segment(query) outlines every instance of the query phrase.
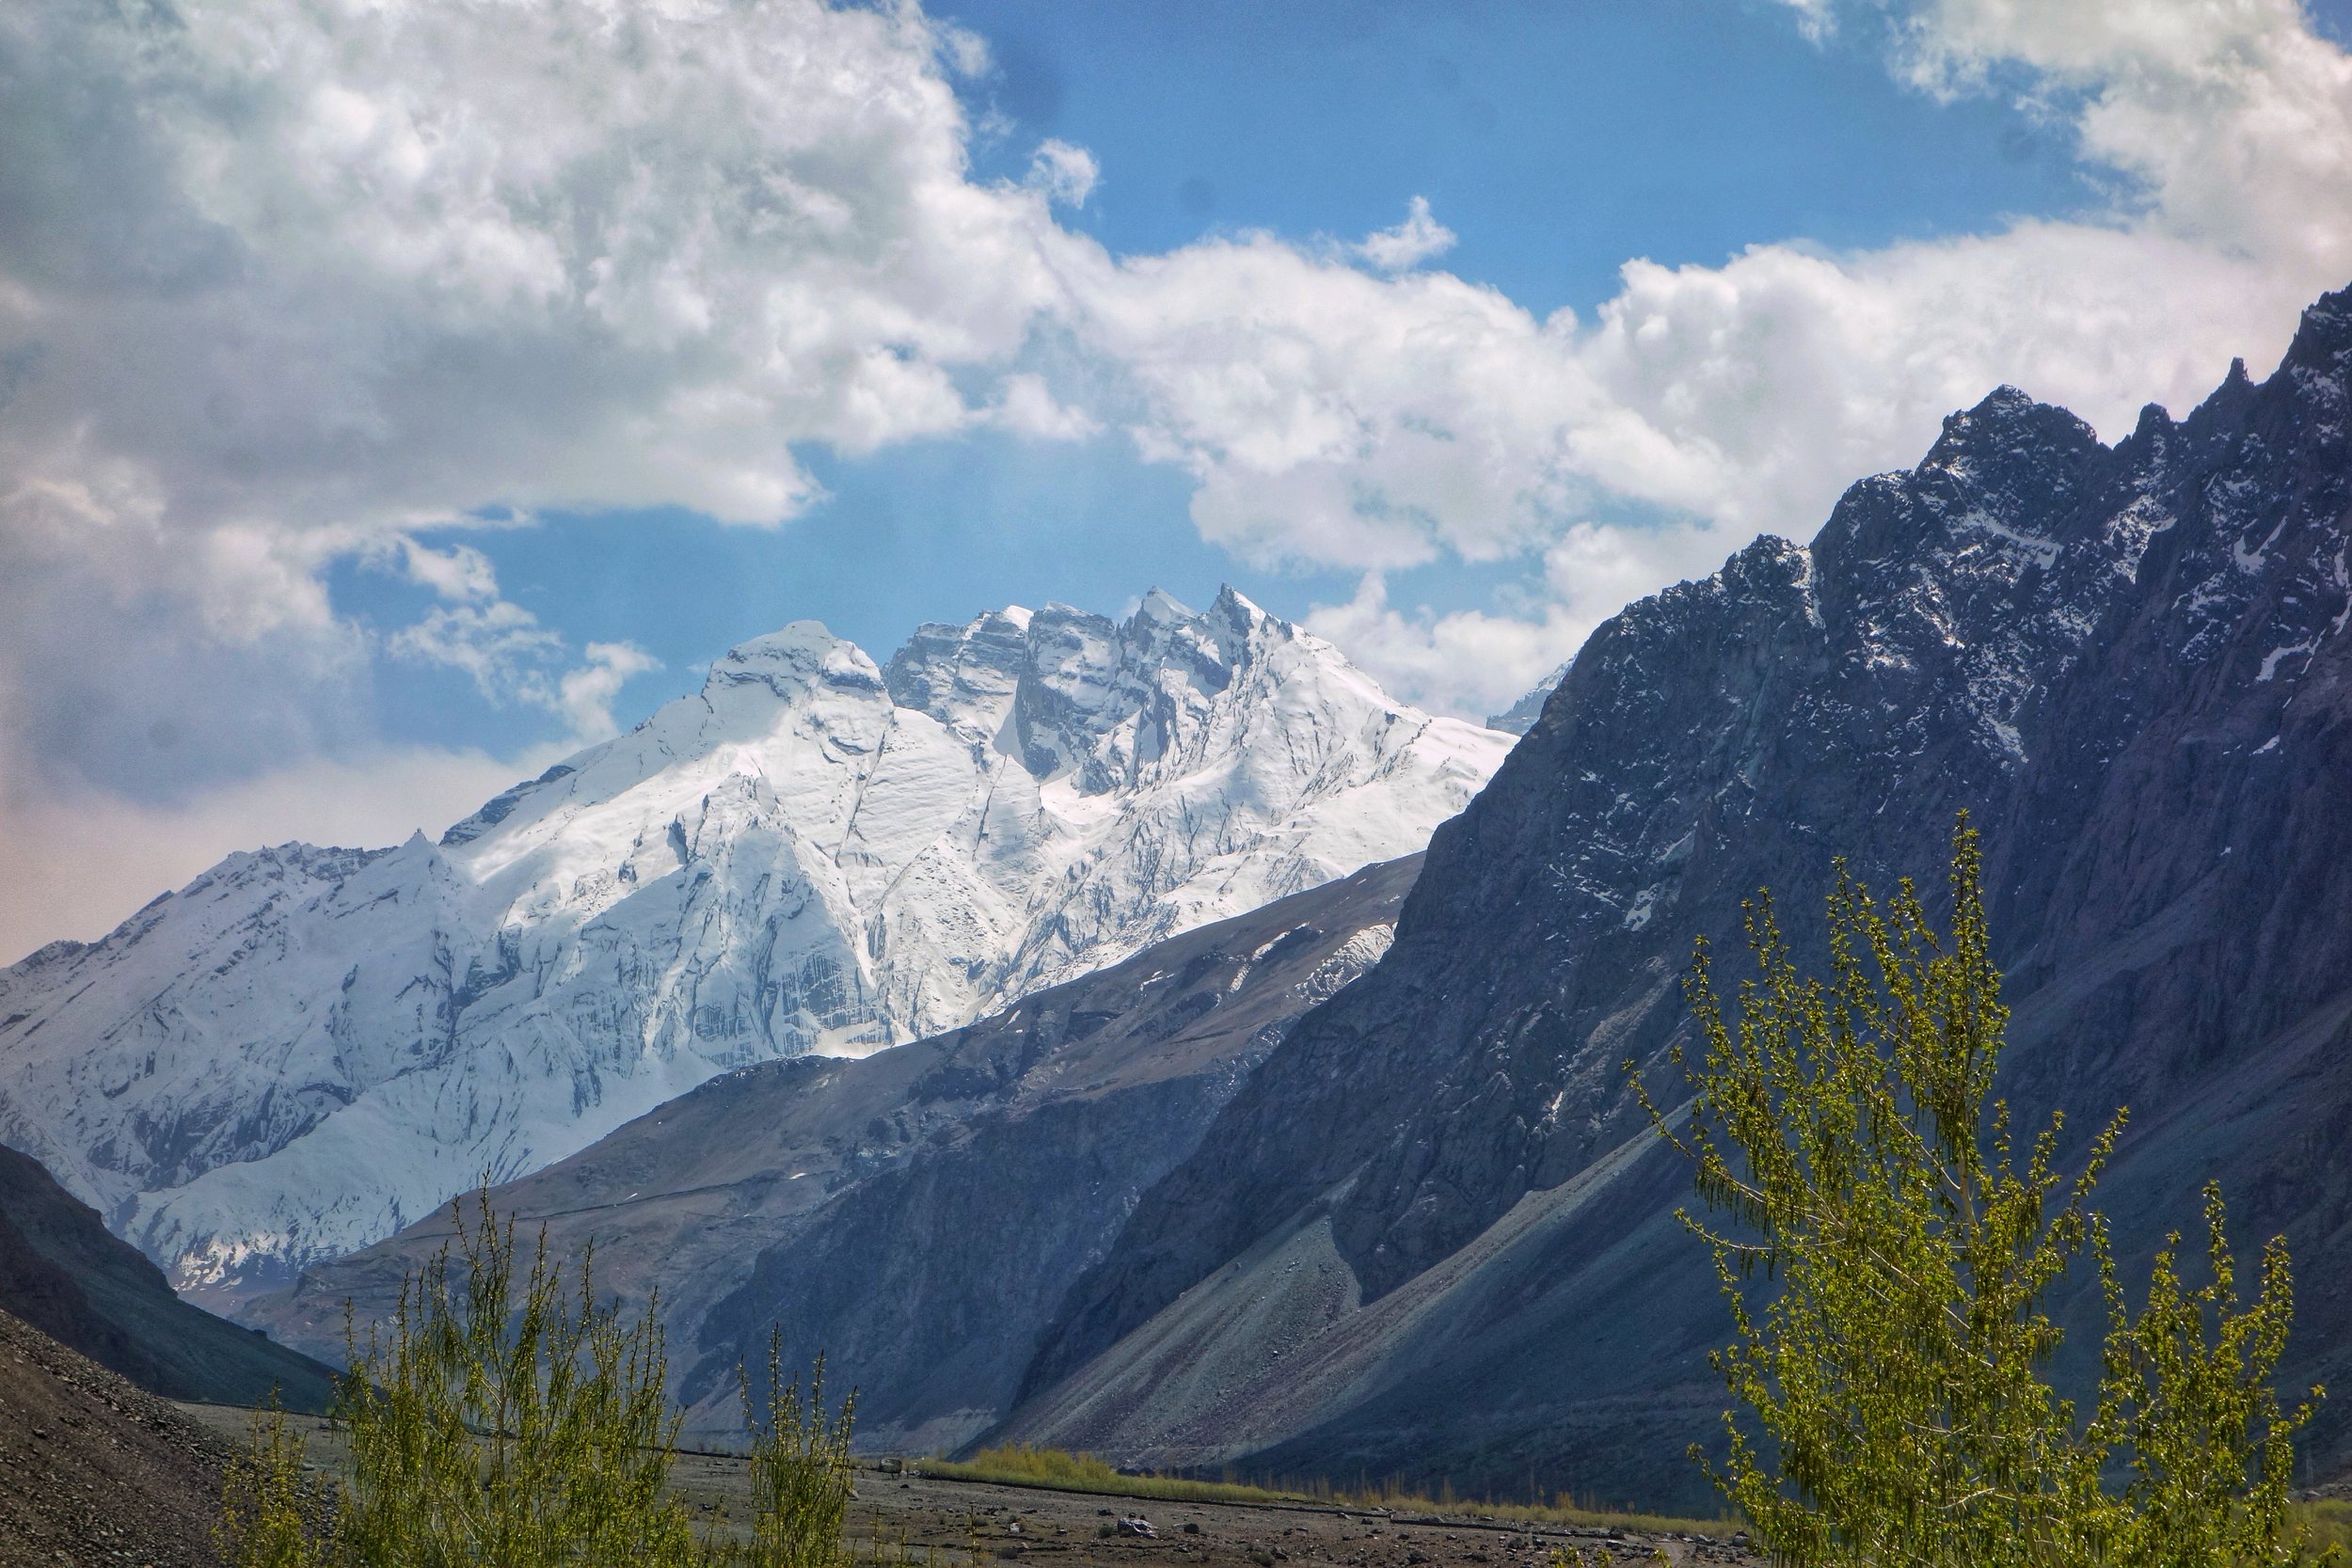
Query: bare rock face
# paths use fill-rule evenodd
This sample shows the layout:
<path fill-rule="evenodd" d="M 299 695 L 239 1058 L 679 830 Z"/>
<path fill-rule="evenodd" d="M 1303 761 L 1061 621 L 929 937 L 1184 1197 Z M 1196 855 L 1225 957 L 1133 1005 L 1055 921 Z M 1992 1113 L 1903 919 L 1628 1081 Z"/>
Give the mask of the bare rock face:
<path fill-rule="evenodd" d="M 0 973 L 0 1140 L 30 1151 L 196 1297 L 223 1309 L 419 1219 L 488 1171 L 501 1180 L 545 1166 L 721 1072 L 800 1054 L 855 1055 L 947 1030 L 1182 932 L 1421 848 L 1499 766 L 1509 737 L 1397 705 L 1329 646 L 1228 591 L 1197 613 L 1155 592 L 1123 623 L 1060 606 L 991 611 L 961 626 L 928 626 L 883 666 L 812 622 L 753 640 L 715 661 L 701 691 L 500 795 L 436 841 L 365 851 L 291 845 L 233 856 L 93 944 L 57 943 Z"/>
<path fill-rule="evenodd" d="M 1352 983 L 1387 951 L 1396 912 L 1421 864 L 1418 856 L 1385 863 L 1159 943 L 1120 964 L 1040 993 L 970 1026 L 856 1060 L 807 1058 L 753 1066 L 717 1078 L 546 1170 L 494 1191 L 490 1203 L 571 1257 L 594 1244 L 598 1289 L 642 1304 L 658 1291 L 690 1436 L 723 1443 L 740 1436 L 736 1369 L 763 1366 L 772 1326 L 796 1368 L 823 1352 L 834 1386 L 860 1389 L 859 1433 L 867 1446 L 918 1452 L 955 1446 L 997 1421 L 1069 1287 L 1104 1254 L 1141 1193 L 1182 1160 L 1252 1069 L 1302 1014 Z M 363 1325 L 389 1313 L 402 1279 L 443 1245 L 452 1229 L 444 1210 L 376 1246 L 310 1269 L 295 1291 L 254 1305 L 280 1338 L 331 1355 L 342 1348 L 346 1299 Z"/>
<path fill-rule="evenodd" d="M 1937 889 L 1956 810 L 1984 829 L 1995 929 L 2015 1016 L 2001 1089 L 2032 1115 L 2068 1107 L 2078 1129 L 2128 1103 L 2133 1125 L 2104 1191 L 2131 1272 L 2168 1227 L 2194 1224 L 2198 1183 L 2223 1180 L 2244 1251 L 2283 1229 L 2298 1258 L 2300 1321 L 2282 1386 L 2323 1379 L 2352 1354 L 2347 1132 L 2352 1110 L 2352 290 L 2315 304 L 2279 372 L 2257 387 L 2242 368 L 2184 422 L 2153 407 L 2111 449 L 2074 417 L 2005 388 L 1953 418 L 1918 467 L 1854 484 L 1809 547 L 1760 539 L 1711 576 L 1633 605 L 1594 635 L 1486 793 L 1437 834 L 1390 956 L 1375 974 L 1300 1023 L 1182 1165 L 1146 1197 L 1109 1257 L 1077 1291 L 1030 1370 L 1013 1434 L 1168 1461 L 1394 1475 L 1470 1487 L 1560 1486 L 1615 1499 L 1699 1500 L 1682 1447 L 1712 1436 L 1723 1400 L 1702 1355 L 1725 1331 L 1706 1261 L 1667 1218 L 1688 1178 L 1647 1148 L 1619 1065 L 1658 1059 L 1685 1019 L 1677 982 L 1698 934 L 1739 948 L 1740 900 L 1769 885 L 1802 950 L 1838 854 L 1882 890 L 1907 872 Z M 1274 1342 L 1219 1317 L 1246 1287 L 1268 1291 L 1275 1258 L 1327 1281 L 1297 1312 L 1279 1375 L 1249 1360 Z M 2348 1452 L 2351 1413 L 2329 1409 L 2311 1438 L 2323 1465 Z M 1153 1345 L 1190 1345 L 1186 1388 Z M 1248 1401 L 1192 1397 L 1224 1376 Z"/>

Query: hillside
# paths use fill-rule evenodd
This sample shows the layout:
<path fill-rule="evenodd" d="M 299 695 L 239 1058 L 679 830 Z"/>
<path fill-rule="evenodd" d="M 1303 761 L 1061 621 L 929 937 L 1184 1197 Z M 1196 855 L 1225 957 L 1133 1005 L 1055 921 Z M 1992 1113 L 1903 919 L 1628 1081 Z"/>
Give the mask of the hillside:
<path fill-rule="evenodd" d="M 2154 406 L 2112 448 L 2074 417 L 2005 388 L 1951 420 L 1919 466 L 1851 486 L 1810 546 L 1759 539 L 1712 576 L 1636 603 L 1595 633 L 1491 786 L 1436 837 L 1391 954 L 1370 978 L 1303 1021 L 1137 1213 L 1057 1323 L 1008 1433 L 1138 1459 L 1524 1487 L 1532 1474 L 1605 1499 L 1702 1503 L 1683 1446 L 1711 1436 L 1723 1397 L 1703 1357 L 1726 1331 L 1706 1259 L 1670 1219 L 1688 1178 L 1653 1148 L 1619 1068 L 1630 1056 L 1651 1070 L 1685 1020 L 1677 982 L 1696 935 L 1737 942 L 1740 899 L 1770 885 L 1802 950 L 1836 854 L 1882 890 L 1905 872 L 1935 886 L 1955 810 L 1976 814 L 2014 1020 L 2001 1089 L 2032 1117 L 2064 1106 L 2082 1123 L 2128 1103 L 2134 1118 L 2104 1189 L 2130 1277 L 2167 1227 L 2194 1223 L 2199 1183 L 2222 1181 L 2244 1248 L 2282 1230 L 2295 1249 L 2300 1318 L 2281 1384 L 2337 1383 L 2352 1352 L 2352 1252 L 2342 1148 L 2352 1111 L 2352 879 L 2344 876 L 2352 790 L 2352 291 L 2313 305 L 2278 372 L 2257 386 L 2242 367 L 2183 421 Z M 2309 1445 L 2323 1474 L 2352 1449 L 2352 1410 L 2326 1405 Z"/>
<path fill-rule="evenodd" d="M 593 1243 L 601 1285 L 641 1303 L 658 1289 L 691 1438 L 727 1443 L 739 1436 L 735 1369 L 763 1359 L 771 1324 L 781 1325 L 793 1365 L 825 1353 L 834 1383 L 860 1389 L 860 1440 L 869 1447 L 918 1452 L 955 1446 L 1003 1417 L 1041 1333 L 1074 1280 L 1103 1256 L 1141 1193 L 1186 1155 L 1217 1111 L 1301 1015 L 1354 980 L 1380 957 L 1421 859 L 1387 863 L 1157 944 L 1123 963 L 1044 991 L 971 1026 L 858 1060 L 811 1058 L 758 1065 L 719 1077 L 554 1166 L 493 1192 L 492 1204 L 574 1258 Z M 331 1354 L 341 1346 L 346 1299 L 366 1323 L 389 1312 L 401 1280 L 446 1242 L 446 1210 L 362 1253 L 310 1268 L 294 1291 L 254 1307 L 283 1338 Z"/>
<path fill-rule="evenodd" d="M 157 1266 L 105 1229 L 95 1212 L 64 1191 L 39 1163 L 13 1149 L 0 1148 L 0 1308 L 154 1394 L 172 1399 L 253 1405 L 277 1395 L 289 1410 L 323 1411 L 331 1393 L 332 1369 L 176 1298 Z"/>

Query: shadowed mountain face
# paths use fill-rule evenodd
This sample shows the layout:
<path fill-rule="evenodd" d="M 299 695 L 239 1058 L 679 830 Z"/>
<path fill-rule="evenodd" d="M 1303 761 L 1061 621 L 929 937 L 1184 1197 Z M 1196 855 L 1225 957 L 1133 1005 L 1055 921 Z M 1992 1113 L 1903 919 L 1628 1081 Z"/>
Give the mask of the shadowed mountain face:
<path fill-rule="evenodd" d="M 331 1391 L 331 1369 L 176 1298 L 157 1266 L 106 1230 L 96 1212 L 66 1193 L 38 1162 L 13 1149 L 0 1148 L 0 1308 L 153 1393 L 178 1399 L 226 1403 L 261 1404 L 275 1387 L 289 1409 L 323 1411 Z"/>
<path fill-rule="evenodd" d="M 492 1205 L 574 1256 L 593 1242 L 599 1287 L 643 1302 L 658 1288 L 690 1436 L 725 1439 L 739 1433 L 735 1369 L 761 1363 L 774 1324 L 794 1365 L 824 1351 L 834 1385 L 860 1388 L 860 1436 L 867 1445 L 925 1449 L 952 1446 L 997 1420 L 1069 1285 L 1102 1257 L 1141 1192 L 1183 1158 L 1239 1084 L 1299 1017 L 1378 959 L 1421 858 L 1391 862 L 1156 944 L 1124 963 L 1035 995 L 982 1022 L 861 1059 L 806 1058 L 749 1068 L 714 1080 L 545 1171 L 493 1191 Z M 381 1244 L 308 1272 L 292 1294 L 261 1302 L 256 1314 L 289 1340 L 330 1354 L 341 1348 L 345 1298 L 365 1321 L 389 1313 L 403 1275 L 421 1265 L 452 1234 L 446 1209 Z"/>
<path fill-rule="evenodd" d="M 2283 1230 L 2298 1259 L 2300 1323 L 2281 1383 L 2337 1382 L 2352 1349 L 2352 525 L 2351 291 L 2313 306 L 2278 373 L 2256 387 L 2241 367 L 2185 422 L 2155 407 L 2113 449 L 2070 415 L 2005 388 L 1954 418 L 1918 467 L 1853 485 L 1810 547 L 1761 539 L 1713 576 L 1635 604 L 1595 634 L 1486 792 L 1436 836 L 1390 956 L 1371 977 L 1300 1022 L 1183 1164 L 1146 1196 L 1108 1259 L 1075 1291 L 1029 1372 L 1009 1434 L 1143 1458 L 1523 1489 L 1534 1481 L 1617 1500 L 1703 1501 L 1683 1446 L 1716 1433 L 1723 1397 L 1703 1358 L 1727 1327 L 1704 1256 L 1669 1218 L 1688 1176 L 1652 1149 L 1619 1064 L 1658 1058 L 1686 1019 L 1677 981 L 1700 933 L 1738 947 L 1740 899 L 1769 884 L 1801 952 L 1816 942 L 1834 855 L 1883 890 L 1904 872 L 1939 890 L 1955 810 L 1984 829 L 1996 938 L 2015 1014 L 2000 1089 L 2027 1112 L 2074 1111 L 2074 1147 L 2119 1103 L 2134 1119 L 2103 1192 L 2131 1276 L 2167 1227 L 2195 1226 L 2199 1183 L 2223 1181 L 2243 1254 Z M 2320 1465 L 2346 1454 L 2352 1412 L 2338 1402 L 2312 1431 Z"/>

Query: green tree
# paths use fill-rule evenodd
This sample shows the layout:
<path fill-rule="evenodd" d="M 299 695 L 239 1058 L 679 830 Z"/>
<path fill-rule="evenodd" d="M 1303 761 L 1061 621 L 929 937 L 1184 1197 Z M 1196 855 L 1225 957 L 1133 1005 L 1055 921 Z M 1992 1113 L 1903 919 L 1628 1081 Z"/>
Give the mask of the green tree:
<path fill-rule="evenodd" d="M 595 1296 L 592 1252 L 569 1283 L 541 1233 L 527 1272 L 518 1278 L 515 1224 L 493 1214 L 486 1194 L 454 1206 L 454 1240 L 404 1283 L 392 1319 L 362 1340 L 347 1327 L 350 1372 L 339 1382 L 333 1414 L 350 1447 L 326 1528 L 306 1526 L 300 1441 L 275 1412 L 257 1418 L 250 1452 L 233 1465 L 224 1496 L 222 1544 L 232 1568 L 836 1568 L 847 1560 L 840 1533 L 850 1491 L 853 1396 L 831 1418 L 824 1409 L 821 1357 L 807 1398 L 782 1379 L 780 1343 L 771 1340 L 766 1417 L 754 1411 L 748 1377 L 743 1380 L 754 1507 L 750 1544 L 696 1536 L 684 1508 L 667 1490 L 680 1417 L 668 1405 L 666 1355 L 654 1301 L 633 1318 Z"/>
<path fill-rule="evenodd" d="M 624 1562 L 657 1568 L 695 1562 L 699 1550 L 683 1507 L 664 1495 L 679 1419 L 666 1402 L 666 1355 L 653 1304 L 632 1321 L 593 1295 L 593 1250 L 580 1260 L 576 1286 L 567 1286 L 542 1233 L 517 1294 L 515 1223 L 493 1216 L 485 1190 L 469 1223 L 462 1198 L 454 1207 L 458 1272 L 447 1245 L 403 1287 L 388 1335 L 372 1330 L 366 1346 L 348 1335 L 350 1373 L 339 1386 L 334 1413 L 347 1433 L 351 1454 L 336 1536 L 342 1560 L 358 1568 L 532 1568 Z"/>
<path fill-rule="evenodd" d="M 824 1358 L 815 1359 L 808 1394 L 803 1398 L 797 1377 L 787 1384 L 783 1377 L 780 1332 L 771 1330 L 764 1419 L 758 1413 L 748 1374 L 738 1369 L 751 1457 L 751 1484 L 755 1512 L 753 1541 L 744 1560 L 747 1568 L 842 1568 L 849 1560 L 842 1529 L 854 1481 L 850 1443 L 854 1416 L 854 1392 L 831 1418 L 824 1406 Z"/>
<path fill-rule="evenodd" d="M 1909 880 L 1883 907 L 1839 865 L 1827 904 L 1827 974 L 1801 974 L 1766 893 L 1745 909 L 1756 975 L 1740 986 L 1736 1026 L 1723 1004 L 1704 941 L 1686 982 L 1699 1049 L 1671 1053 L 1691 1097 L 1670 1116 L 1633 1080 L 1659 1133 L 1689 1158 L 1713 1221 L 1681 1217 L 1712 1249 L 1736 1334 L 1713 1360 L 1740 1408 L 1726 1414 L 1727 1455 L 1709 1476 L 1781 1561 L 1791 1564 L 2246 1564 L 2296 1560 L 2284 1516 L 2294 1433 L 2310 1411 L 2283 1412 L 2269 1384 L 2291 1322 L 2291 1279 L 2282 1238 L 2265 1249 L 2257 1298 L 2240 1300 L 2217 1189 L 2204 1198 L 2210 1279 L 2192 1291 L 2179 1278 L 2177 1234 L 2157 1258 L 2142 1311 L 2129 1314 L 2102 1220 L 2087 1202 L 2125 1121 L 2122 1112 L 2090 1142 L 2071 1180 L 2058 1164 L 2059 1117 L 2018 1150 L 2006 1102 L 1990 1098 L 2007 1025 L 1982 905 L 1979 839 L 1963 816 L 1952 839 L 1950 931 L 1939 934 Z M 2062 1336 L 2048 1308 L 2075 1260 L 2087 1259 L 2104 1289 L 2108 1323 L 2092 1408 L 2060 1398 L 2045 1374 Z"/>

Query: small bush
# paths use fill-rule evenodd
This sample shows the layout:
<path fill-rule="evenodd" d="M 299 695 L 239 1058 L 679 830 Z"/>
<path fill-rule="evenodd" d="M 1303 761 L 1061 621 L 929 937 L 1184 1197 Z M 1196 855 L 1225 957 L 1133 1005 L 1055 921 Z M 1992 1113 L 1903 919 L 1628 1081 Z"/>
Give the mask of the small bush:
<path fill-rule="evenodd" d="M 854 1394 L 829 1418 L 824 1407 L 824 1359 L 816 1358 L 805 1400 L 797 1378 L 787 1384 L 783 1375 L 780 1334 L 771 1331 L 765 1419 L 756 1414 L 748 1373 L 739 1373 L 751 1458 L 751 1481 L 755 1513 L 754 1541 L 745 1560 L 749 1568 L 838 1568 L 848 1562 L 842 1529 L 852 1490 L 853 1467 L 850 1448 L 854 1417 Z"/>
<path fill-rule="evenodd" d="M 679 1419 L 668 1403 L 666 1354 L 653 1302 L 632 1319 L 595 1296 L 592 1253 L 568 1284 L 541 1233 L 527 1273 L 517 1281 L 515 1225 L 493 1215 L 486 1193 L 455 1206 L 455 1239 L 404 1284 L 388 1332 L 372 1330 L 365 1345 L 347 1328 L 351 1371 L 339 1382 L 332 1415 L 347 1435 L 350 1452 L 325 1529 L 305 1528 L 300 1442 L 276 1411 L 257 1417 L 250 1451 L 233 1466 L 224 1495 L 220 1543 L 230 1568 L 846 1568 L 842 1526 L 849 1495 L 853 1398 L 831 1418 L 824 1411 L 821 1358 L 806 1399 L 781 1376 L 781 1344 L 771 1341 L 766 1416 L 757 1415 L 743 1379 L 755 1508 L 751 1544 L 697 1536 L 685 1507 L 667 1493 Z"/>
<path fill-rule="evenodd" d="M 310 1568 L 322 1560 L 324 1548 L 306 1514 L 306 1503 L 315 1502 L 303 1479 L 303 1446 L 299 1435 L 290 1428 L 274 1392 L 269 1406 L 252 1416 L 247 1450 L 232 1459 L 224 1477 L 223 1515 L 215 1533 L 225 1558 L 244 1568 Z"/>

